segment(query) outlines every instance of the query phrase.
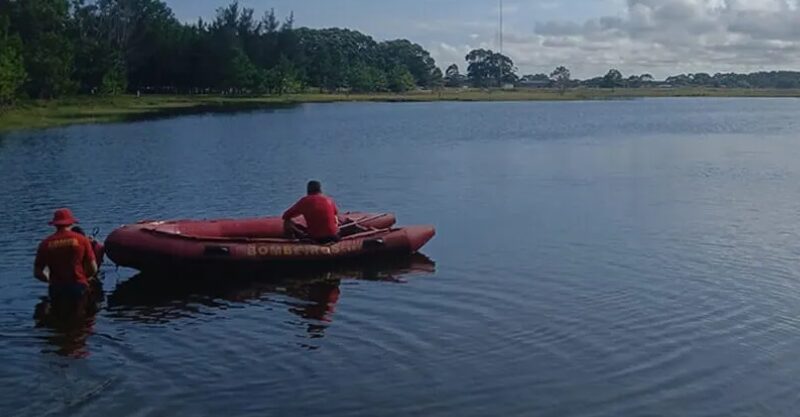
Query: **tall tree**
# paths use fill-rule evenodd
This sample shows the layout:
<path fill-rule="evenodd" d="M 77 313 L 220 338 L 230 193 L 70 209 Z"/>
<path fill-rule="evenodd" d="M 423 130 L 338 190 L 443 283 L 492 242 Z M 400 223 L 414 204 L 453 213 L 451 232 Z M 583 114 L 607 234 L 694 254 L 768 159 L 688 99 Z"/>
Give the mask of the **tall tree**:
<path fill-rule="evenodd" d="M 275 94 L 281 95 L 288 92 L 296 92 L 301 89 L 301 82 L 296 67 L 286 56 L 282 55 L 277 65 L 269 71 L 270 86 L 269 91 Z"/>
<path fill-rule="evenodd" d="M 516 69 L 513 62 L 509 57 L 489 50 L 482 49 L 478 49 L 470 52 L 465 58 L 468 63 L 468 76 L 472 83 L 477 87 L 501 86 L 503 83 L 516 82 L 518 78 L 516 75 Z"/>
<path fill-rule="evenodd" d="M 305 78 L 309 83 L 330 91 L 348 87 L 348 76 L 351 72 L 351 66 L 362 64 L 368 67 L 376 67 L 387 73 L 387 69 L 383 68 L 378 52 L 378 45 L 372 38 L 359 32 L 344 29 L 334 28 L 317 30 L 305 28 L 295 30 L 298 41 L 298 59 L 305 70 Z"/>
<path fill-rule="evenodd" d="M 367 92 L 384 91 L 388 89 L 388 84 L 385 73 L 381 70 L 375 67 L 367 65 L 363 63 L 357 63 L 351 66 L 347 82 L 352 91 L 357 92 Z"/>
<path fill-rule="evenodd" d="M 22 56 L 22 43 L 18 36 L 13 36 L 9 35 L 9 27 L 10 25 L 8 16 L 4 16 L 0 15 L 0 106 L 13 104 L 18 97 L 22 94 L 22 90 L 27 77 Z"/>
<path fill-rule="evenodd" d="M 71 78 L 73 70 L 73 48 L 68 36 L 68 4 L 66 0 L 27 0 L 11 2 L 7 5 L 10 9 L 10 31 L 18 34 L 24 46 L 23 55 L 27 76 L 26 88 L 30 97 L 49 98 L 74 92 L 75 84 Z"/>
<path fill-rule="evenodd" d="M 412 74 L 406 67 L 398 65 L 388 72 L 388 88 L 394 92 L 400 93 L 408 91 L 414 88 L 415 84 L 415 80 Z"/>
<path fill-rule="evenodd" d="M 444 82 L 445 86 L 450 87 L 461 87 L 464 83 L 464 76 L 460 72 L 458 65 L 454 63 L 452 64 L 446 69 L 444 77 Z"/>
<path fill-rule="evenodd" d="M 570 70 L 563 66 L 559 66 L 550 74 L 550 78 L 554 83 L 559 90 L 559 91 L 562 96 L 569 87 L 571 79 L 571 75 Z"/>
<path fill-rule="evenodd" d="M 601 85 L 604 88 L 612 88 L 621 87 L 623 83 L 623 77 L 620 71 L 614 69 L 610 69 L 607 74 L 603 77 Z"/>
<path fill-rule="evenodd" d="M 416 85 L 423 87 L 429 87 L 434 83 L 437 76 L 437 69 L 435 62 L 428 52 L 419 45 L 403 39 L 383 42 L 379 44 L 379 51 L 385 69 L 390 70 L 398 66 L 404 66 L 414 78 Z M 438 76 L 441 77 L 441 72 L 439 69 Z"/>
<path fill-rule="evenodd" d="M 74 51 L 74 67 L 73 78 L 76 82 L 80 93 L 94 93 L 101 89 L 109 90 L 111 80 L 115 80 L 116 86 L 110 90 L 117 91 L 120 77 L 126 78 L 123 84 L 127 85 L 127 67 L 120 51 L 113 46 L 109 36 L 106 18 L 96 3 L 87 3 L 83 0 L 74 0 L 72 4 L 73 13 L 70 26 L 70 36 L 72 40 Z M 107 84 L 103 88 L 104 79 Z"/>
<path fill-rule="evenodd" d="M 176 42 L 180 38 L 181 30 L 179 23 L 168 6 L 162 0 L 96 0 L 103 27 L 102 31 L 106 39 L 124 63 L 130 84 L 134 88 L 157 88 L 171 83 L 179 66 L 175 59 L 180 56 Z M 112 63 L 108 70 L 113 70 L 117 63 Z"/>
<path fill-rule="evenodd" d="M 437 90 L 441 90 L 444 86 L 444 79 L 443 74 L 440 68 L 435 67 L 432 73 L 430 83 L 429 81 L 428 87 Z"/>
<path fill-rule="evenodd" d="M 447 78 L 451 78 L 460 75 L 460 71 L 458 65 L 454 63 L 447 67 L 447 68 L 445 72 L 445 77 Z"/>

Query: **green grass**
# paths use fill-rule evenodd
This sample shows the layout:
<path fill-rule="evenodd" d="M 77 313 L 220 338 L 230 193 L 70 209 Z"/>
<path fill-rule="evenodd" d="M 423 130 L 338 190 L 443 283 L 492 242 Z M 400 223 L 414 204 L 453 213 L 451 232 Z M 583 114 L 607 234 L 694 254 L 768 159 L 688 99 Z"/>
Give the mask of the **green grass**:
<path fill-rule="evenodd" d="M 592 89 L 580 88 L 570 90 L 562 94 L 552 89 L 520 89 L 507 91 L 468 89 L 447 89 L 440 92 L 414 92 L 403 94 L 301 94 L 278 96 L 236 97 L 214 96 L 124 96 L 103 98 L 95 97 L 78 97 L 48 101 L 24 101 L 11 108 L 0 110 L 0 132 L 24 129 L 36 129 L 76 124 L 117 122 L 201 112 L 224 112 L 307 103 L 322 103 L 352 101 L 375 102 L 472 101 L 536 101 L 625 99 L 651 97 L 800 97 L 800 90 L 721 89 L 705 88 L 643 89 Z"/>

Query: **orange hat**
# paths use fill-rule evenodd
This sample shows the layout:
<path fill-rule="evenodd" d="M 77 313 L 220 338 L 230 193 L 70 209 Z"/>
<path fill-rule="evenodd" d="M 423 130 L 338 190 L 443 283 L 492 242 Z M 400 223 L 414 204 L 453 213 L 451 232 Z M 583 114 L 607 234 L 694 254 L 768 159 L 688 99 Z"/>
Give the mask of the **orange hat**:
<path fill-rule="evenodd" d="M 57 226 L 69 226 L 79 222 L 73 215 L 70 209 L 66 208 L 62 208 L 55 211 L 53 218 L 49 223 L 50 225 Z"/>

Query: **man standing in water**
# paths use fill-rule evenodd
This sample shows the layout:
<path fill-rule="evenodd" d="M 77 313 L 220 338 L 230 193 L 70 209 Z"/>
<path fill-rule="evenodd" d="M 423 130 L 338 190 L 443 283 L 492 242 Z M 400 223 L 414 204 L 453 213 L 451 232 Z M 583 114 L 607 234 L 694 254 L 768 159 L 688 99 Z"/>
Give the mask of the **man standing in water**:
<path fill-rule="evenodd" d="M 49 284 L 49 292 L 51 300 L 81 301 L 89 290 L 89 278 L 97 274 L 97 266 L 94 251 L 88 238 L 71 230 L 72 226 L 78 222 L 69 209 L 63 208 L 55 211 L 53 218 L 49 224 L 56 228 L 56 232 L 42 241 L 38 248 L 34 265 L 34 276 L 39 280 Z"/>
<path fill-rule="evenodd" d="M 283 214 L 285 228 L 288 234 L 297 235 L 298 229 L 296 225 L 292 222 L 293 218 L 303 216 L 307 224 L 307 233 L 310 238 L 321 244 L 331 243 L 339 240 L 338 225 L 338 209 L 333 199 L 327 196 L 322 193 L 321 183 L 318 181 L 310 181 L 307 185 L 307 196 L 303 197 Z"/>

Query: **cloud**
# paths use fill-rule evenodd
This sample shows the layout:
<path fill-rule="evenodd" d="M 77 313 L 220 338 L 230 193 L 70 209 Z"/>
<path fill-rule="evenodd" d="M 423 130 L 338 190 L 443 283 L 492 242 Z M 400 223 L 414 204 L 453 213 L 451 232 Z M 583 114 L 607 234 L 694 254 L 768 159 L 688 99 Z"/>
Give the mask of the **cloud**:
<path fill-rule="evenodd" d="M 512 57 L 522 72 L 548 72 L 558 65 L 568 65 L 578 77 L 601 75 L 611 68 L 617 68 L 626 73 L 649 72 L 661 77 L 682 72 L 746 71 L 800 68 L 800 8 L 797 0 L 626 0 L 622 13 L 594 18 L 579 22 L 560 20 L 550 20 L 529 24 L 527 28 L 517 20 L 514 25 L 509 25 L 505 38 L 505 52 Z M 433 54 L 452 57 L 454 53 L 439 47 Z M 484 37 L 483 43 L 492 46 L 492 40 Z M 453 47 L 460 52 L 464 50 L 463 46 Z M 470 43 L 480 43 L 478 39 L 472 39 Z"/>

